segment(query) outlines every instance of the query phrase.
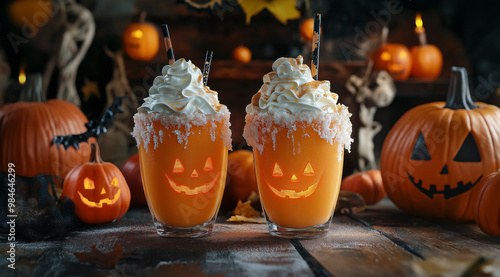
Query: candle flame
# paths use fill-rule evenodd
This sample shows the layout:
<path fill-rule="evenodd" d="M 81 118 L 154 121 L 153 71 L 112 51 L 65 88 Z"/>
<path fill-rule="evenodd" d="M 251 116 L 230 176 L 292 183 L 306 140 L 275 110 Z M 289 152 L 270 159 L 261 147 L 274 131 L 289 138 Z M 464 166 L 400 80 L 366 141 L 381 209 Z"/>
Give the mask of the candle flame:
<path fill-rule="evenodd" d="M 26 75 L 25 70 L 23 65 L 20 69 L 20 70 L 18 78 L 19 83 L 22 85 L 26 82 Z"/>
<path fill-rule="evenodd" d="M 423 26 L 423 21 L 420 13 L 417 13 L 415 19 L 415 24 L 417 28 L 422 28 Z"/>

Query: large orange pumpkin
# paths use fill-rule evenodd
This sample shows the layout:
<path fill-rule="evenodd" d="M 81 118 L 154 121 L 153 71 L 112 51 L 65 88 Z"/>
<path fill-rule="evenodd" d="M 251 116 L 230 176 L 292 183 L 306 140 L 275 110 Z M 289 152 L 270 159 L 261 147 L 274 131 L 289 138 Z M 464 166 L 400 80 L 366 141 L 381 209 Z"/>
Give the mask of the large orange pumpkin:
<path fill-rule="evenodd" d="M 148 61 L 152 59 L 157 55 L 159 48 L 160 44 L 160 40 L 158 31 L 154 25 L 150 23 L 145 22 L 145 12 L 141 13 L 141 20 L 137 23 L 131 23 L 125 30 L 123 34 L 123 46 L 125 51 L 132 59 L 144 61 Z"/>
<path fill-rule="evenodd" d="M 410 213 L 424 217 L 446 221 L 473 221 L 473 194 L 481 186 L 477 185 L 489 174 L 500 168 L 500 109 L 496 106 L 478 102 L 472 102 L 468 86 L 467 71 L 463 68 L 453 66 L 447 101 L 430 103 L 418 106 L 405 113 L 391 129 L 384 142 L 381 155 L 381 169 L 384 185 L 389 198 L 400 208 Z"/>
<path fill-rule="evenodd" d="M 500 203 L 499 199 L 500 191 L 500 170 L 489 175 L 484 181 L 480 191 L 475 198 L 474 211 L 474 215 L 475 221 L 481 230 L 488 234 L 500 237 Z"/>
<path fill-rule="evenodd" d="M 374 62 L 374 70 L 384 70 L 388 71 L 394 80 L 406 80 L 410 75 L 411 70 L 412 66 L 412 61 L 411 57 L 410 52 L 406 46 L 402 44 L 394 43 L 385 43 L 371 55 Z"/>
<path fill-rule="evenodd" d="M 127 211 L 129 207 L 131 197 L 129 188 L 123 175 L 117 166 L 111 163 L 102 161 L 97 144 L 91 143 L 92 150 L 89 162 L 80 165 L 72 169 L 68 174 L 63 183 L 63 191 L 60 198 L 68 196 L 75 204 L 75 213 L 83 222 L 91 224 L 99 224 L 113 221 L 122 217 Z"/>
<path fill-rule="evenodd" d="M 443 57 L 441 51 L 434 45 L 428 44 L 426 45 L 413 46 L 411 49 L 412 65 L 411 76 L 416 78 L 431 79 L 429 80 L 435 79 L 440 76 L 442 69 L 443 61 Z"/>
<path fill-rule="evenodd" d="M 86 142 L 79 143 L 79 150 L 72 147 L 66 149 L 62 146 L 52 145 L 53 136 L 62 136 L 82 133 L 86 131 L 85 123 L 89 122 L 80 109 L 71 103 L 59 100 L 50 100 L 42 103 L 36 102 L 19 102 L 5 105 L 0 111 L 0 170 L 5 170 L 8 163 L 14 163 L 16 167 L 16 174 L 24 176 L 33 177 L 42 173 L 60 176 L 64 178 L 72 168 L 87 161 L 90 155 L 90 145 Z M 90 138 L 88 143 L 95 142 L 95 138 Z"/>

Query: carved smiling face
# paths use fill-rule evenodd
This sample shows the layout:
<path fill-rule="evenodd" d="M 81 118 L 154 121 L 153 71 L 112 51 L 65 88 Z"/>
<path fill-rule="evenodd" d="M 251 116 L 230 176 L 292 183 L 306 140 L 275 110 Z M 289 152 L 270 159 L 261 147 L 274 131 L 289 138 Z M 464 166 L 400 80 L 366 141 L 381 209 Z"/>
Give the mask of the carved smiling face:
<path fill-rule="evenodd" d="M 268 186 L 275 195 L 281 198 L 299 199 L 303 197 L 305 198 L 311 196 L 316 191 L 319 182 L 320 176 L 316 174 L 313 167 L 309 161 L 302 170 L 298 172 L 288 171 L 284 172 L 276 161 L 270 177 L 265 178 L 265 179 Z"/>
<path fill-rule="evenodd" d="M 412 174 L 408 171 L 408 177 L 411 182 L 416 188 L 427 196 L 432 199 L 436 195 L 441 194 L 446 199 L 452 198 L 471 190 L 479 181 L 483 176 L 480 171 L 472 180 L 456 180 L 452 177 L 446 177 L 449 175 L 454 176 L 461 172 L 461 170 L 470 170 L 470 166 L 481 166 L 481 155 L 475 139 L 473 135 L 469 133 L 458 149 L 452 161 L 439 165 L 438 162 L 432 162 L 432 157 L 427 146 L 424 136 L 421 131 L 418 137 L 412 152 L 411 161 L 421 161 L 420 169 L 416 169 Z M 442 183 L 442 181 L 433 177 L 427 169 L 432 168 L 441 168 L 438 174 L 448 180 L 450 183 Z M 426 172 L 422 172 L 423 168 Z"/>
<path fill-rule="evenodd" d="M 106 184 L 96 185 L 95 181 L 87 177 L 83 178 L 83 188 L 77 192 L 83 204 L 89 207 L 94 208 L 102 208 L 103 204 L 112 205 L 116 203 L 120 197 L 121 193 L 121 189 L 119 185 L 117 177 L 114 177 L 111 182 L 112 183 Z M 96 197 L 96 191 L 98 191 L 100 196 Z"/>
<path fill-rule="evenodd" d="M 174 160 L 172 168 L 163 172 L 170 186 L 175 192 L 187 195 L 194 195 L 207 193 L 213 188 L 218 181 L 221 173 L 220 170 L 214 170 L 214 165 L 212 157 L 208 156 L 203 165 L 196 167 L 197 162 L 193 160 L 188 163 L 183 163 L 181 159 L 177 158 Z"/>
<path fill-rule="evenodd" d="M 409 77 L 412 65 L 411 60 L 410 53 L 408 49 L 405 45 L 399 44 L 388 43 L 381 46 L 378 50 L 374 52 L 373 56 L 374 64 L 374 69 L 379 70 L 384 70 L 388 71 L 395 80 L 405 80 Z"/>

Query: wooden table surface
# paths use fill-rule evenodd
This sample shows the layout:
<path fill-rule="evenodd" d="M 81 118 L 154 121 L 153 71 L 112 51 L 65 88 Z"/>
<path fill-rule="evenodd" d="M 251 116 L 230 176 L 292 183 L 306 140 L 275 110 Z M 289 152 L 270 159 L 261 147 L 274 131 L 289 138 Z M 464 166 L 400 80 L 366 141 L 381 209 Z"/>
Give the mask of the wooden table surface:
<path fill-rule="evenodd" d="M 155 231 L 147 208 L 131 208 L 125 217 L 114 223 L 98 226 L 88 226 L 72 231 L 65 239 L 39 242 L 16 242 L 16 270 L 8 269 L 6 258 L 0 260 L 0 276 L 260 276 L 433 276 L 432 270 L 443 267 L 436 276 L 475 276 L 462 273 L 471 268 L 494 273 L 480 276 L 500 276 L 500 239 L 483 234 L 475 224 L 444 224 L 431 222 L 405 214 L 386 200 L 352 216 L 335 215 L 329 232 L 325 237 L 311 240 L 291 240 L 272 237 L 267 233 L 267 224 L 225 223 L 225 218 L 220 217 L 211 236 L 197 239 L 172 239 L 159 237 Z M 87 262 L 80 262 L 74 253 L 83 252 L 90 253 L 93 245 L 105 255 L 121 245 L 124 257 L 108 268 Z M 119 249 L 105 257 L 112 258 L 120 253 Z M 8 245 L 2 244 L 0 251 L 6 253 Z M 482 267 L 470 266 L 485 261 Z"/>

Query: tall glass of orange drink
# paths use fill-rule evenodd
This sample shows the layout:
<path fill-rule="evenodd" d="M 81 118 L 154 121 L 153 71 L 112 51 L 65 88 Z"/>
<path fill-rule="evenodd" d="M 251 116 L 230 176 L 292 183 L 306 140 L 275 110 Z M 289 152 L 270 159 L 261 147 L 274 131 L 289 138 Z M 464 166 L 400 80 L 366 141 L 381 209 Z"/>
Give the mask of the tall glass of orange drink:
<path fill-rule="evenodd" d="M 349 119 L 350 115 L 346 107 L 337 103 L 338 96 L 330 91 L 330 83 L 326 81 L 316 81 L 311 77 L 310 68 L 302 63 L 302 56 L 295 58 L 281 58 L 274 62 L 272 72 L 264 76 L 264 84 L 248 106 L 244 134 L 247 141 L 254 149 L 255 168 L 259 192 L 271 235 L 290 238 L 314 238 L 323 235 L 328 231 L 340 189 L 344 148 L 349 149 L 351 141 L 350 135 L 352 128 Z"/>
<path fill-rule="evenodd" d="M 201 237 L 211 233 L 222 198 L 226 178 L 228 149 L 231 147 L 229 115 L 227 108 L 219 103 L 216 92 L 202 85 L 202 72 L 189 61 L 181 59 L 163 68 L 161 76 L 156 77 L 153 85 L 149 91 L 149 95 L 134 117 L 135 125 L 133 134 L 138 143 L 141 174 L 146 198 L 158 234 L 167 237 Z"/>

